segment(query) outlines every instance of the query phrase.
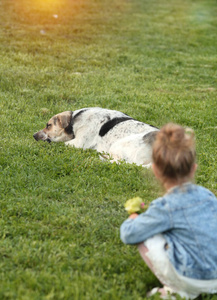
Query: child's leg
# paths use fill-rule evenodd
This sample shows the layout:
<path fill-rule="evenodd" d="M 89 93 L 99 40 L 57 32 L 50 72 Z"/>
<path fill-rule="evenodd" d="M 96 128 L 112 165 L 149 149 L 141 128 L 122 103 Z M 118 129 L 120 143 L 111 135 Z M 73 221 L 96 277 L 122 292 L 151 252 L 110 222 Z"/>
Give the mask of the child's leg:
<path fill-rule="evenodd" d="M 157 292 L 159 292 L 160 293 L 162 297 L 166 297 L 167 294 L 168 296 L 168 288 L 164 288 L 166 287 L 165 283 L 164 283 L 162 278 L 159 278 L 160 277 L 155 274 L 155 270 L 154 271 L 153 265 L 149 258 L 148 259 L 147 253 L 149 252 L 148 248 L 143 244 L 145 243 L 141 243 L 138 245 L 138 249 L 141 256 L 146 263 L 147 265 L 153 273 L 157 276 L 160 281 L 163 285 L 165 287 L 161 288 L 155 288 L 146 295 L 151 296 Z M 171 289 L 170 288 L 170 293 L 174 292 Z"/>
<path fill-rule="evenodd" d="M 200 292 L 194 289 L 189 291 L 185 289 L 185 283 L 183 287 L 179 275 L 176 271 L 170 262 L 167 256 L 166 249 L 166 241 L 162 235 L 157 235 L 138 245 L 138 249 L 143 259 L 155 275 L 165 287 L 158 290 L 163 298 L 169 289 L 169 293 L 176 293 L 183 297 L 187 299 L 193 299 L 197 297 L 200 293 Z"/>
<path fill-rule="evenodd" d="M 155 271 L 151 262 L 147 255 L 148 251 L 149 251 L 147 247 L 143 244 L 145 243 L 141 243 L 138 245 L 138 249 L 141 256 L 146 263 L 147 265 L 154 274 L 155 274 L 156 276 Z M 167 292 L 166 292 L 164 288 L 158 288 L 157 291 L 158 292 L 163 296 L 165 296 Z M 165 284 L 162 280 L 162 278 L 160 278 L 157 276 L 161 283 L 165 286 Z M 149 293 L 150 295 L 151 297 L 151 293 Z"/>
<path fill-rule="evenodd" d="M 192 299 L 196 298 L 199 294 L 204 293 L 208 293 L 210 294 L 217 293 L 217 279 L 209 280 L 200 280 L 189 278 L 183 276 L 178 273 L 170 262 L 167 255 L 166 248 L 166 241 L 162 235 L 157 235 L 140 244 L 139 244 L 138 248 L 141 255 L 144 260 L 148 266 L 156 276 L 160 280 L 162 284 L 169 288 L 170 294 L 174 292 L 187 299 Z M 157 290 L 165 297 L 165 293 L 168 289 L 167 288 Z"/>
<path fill-rule="evenodd" d="M 151 262 L 147 256 L 148 251 L 149 251 L 147 247 L 144 244 L 144 243 L 145 242 L 141 243 L 138 245 L 138 249 L 141 256 L 146 263 L 149 268 L 150 268 L 153 273 L 154 273 L 153 266 Z"/>
<path fill-rule="evenodd" d="M 164 235 L 158 234 L 147 240 L 145 242 L 138 245 L 138 249 L 143 259 L 151 270 L 163 285 L 166 285 L 171 287 L 170 276 L 171 276 L 170 271 L 171 264 L 167 256 L 166 251 L 166 241 L 163 236 Z M 172 277 L 171 279 L 173 279 L 173 275 Z"/>

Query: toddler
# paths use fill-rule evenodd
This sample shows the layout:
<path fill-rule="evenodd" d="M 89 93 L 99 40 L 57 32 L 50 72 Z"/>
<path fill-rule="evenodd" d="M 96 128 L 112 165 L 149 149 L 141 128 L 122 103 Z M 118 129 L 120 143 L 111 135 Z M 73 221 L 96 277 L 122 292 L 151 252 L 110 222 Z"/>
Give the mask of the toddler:
<path fill-rule="evenodd" d="M 146 263 L 163 285 L 163 288 L 155 288 L 147 294 L 150 296 L 158 292 L 165 299 L 170 298 L 173 294 L 177 294 L 188 299 L 193 299 L 202 293 L 217 293 L 217 200 L 214 194 L 205 188 L 192 183 L 196 171 L 194 133 L 191 129 L 186 130 L 181 126 L 170 123 L 164 126 L 157 134 L 153 147 L 153 162 L 152 166 L 155 177 L 160 181 L 166 191 L 165 195 L 153 201 L 150 205 L 146 212 L 139 215 L 134 212 L 121 226 L 121 238 L 124 243 L 129 244 L 137 244 L 140 254 Z"/>

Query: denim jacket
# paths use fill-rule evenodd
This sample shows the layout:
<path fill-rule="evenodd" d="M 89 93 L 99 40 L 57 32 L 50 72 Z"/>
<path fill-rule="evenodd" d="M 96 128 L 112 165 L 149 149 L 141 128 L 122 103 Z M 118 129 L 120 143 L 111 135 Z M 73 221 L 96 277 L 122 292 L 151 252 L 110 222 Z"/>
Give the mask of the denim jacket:
<path fill-rule="evenodd" d="M 168 191 L 164 196 L 153 201 L 150 205 L 146 212 L 142 213 L 135 219 L 127 219 L 121 226 L 121 240 L 127 244 L 136 244 L 144 241 L 150 237 L 160 233 L 165 237 L 168 246 L 166 249 L 169 259 L 179 274 L 187 277 L 204 280 L 217 279 L 217 200 L 214 194 L 203 187 L 191 183 L 187 183 L 181 186 L 177 186 Z"/>

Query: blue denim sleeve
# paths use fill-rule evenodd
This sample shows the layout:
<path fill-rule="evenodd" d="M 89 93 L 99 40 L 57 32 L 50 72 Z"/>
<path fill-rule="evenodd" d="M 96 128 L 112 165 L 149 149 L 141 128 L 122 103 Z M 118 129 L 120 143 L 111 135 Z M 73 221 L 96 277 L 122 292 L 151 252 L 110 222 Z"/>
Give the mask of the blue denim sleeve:
<path fill-rule="evenodd" d="M 170 230 L 173 226 L 172 218 L 170 212 L 169 208 L 168 208 L 166 203 L 163 198 L 161 198 L 152 202 L 147 211 L 141 214 L 135 219 L 129 219 L 125 220 L 121 226 L 120 231 L 120 236 L 122 241 L 126 244 L 136 244 L 142 242 L 146 240 L 152 236 Z"/>

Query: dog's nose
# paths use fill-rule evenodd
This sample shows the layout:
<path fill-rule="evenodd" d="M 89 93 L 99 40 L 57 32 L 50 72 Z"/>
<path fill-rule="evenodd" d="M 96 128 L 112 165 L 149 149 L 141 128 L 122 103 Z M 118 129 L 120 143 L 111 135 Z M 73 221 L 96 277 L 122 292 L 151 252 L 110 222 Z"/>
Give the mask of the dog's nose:
<path fill-rule="evenodd" d="M 38 141 L 38 137 L 36 132 L 33 136 L 36 141 Z"/>

